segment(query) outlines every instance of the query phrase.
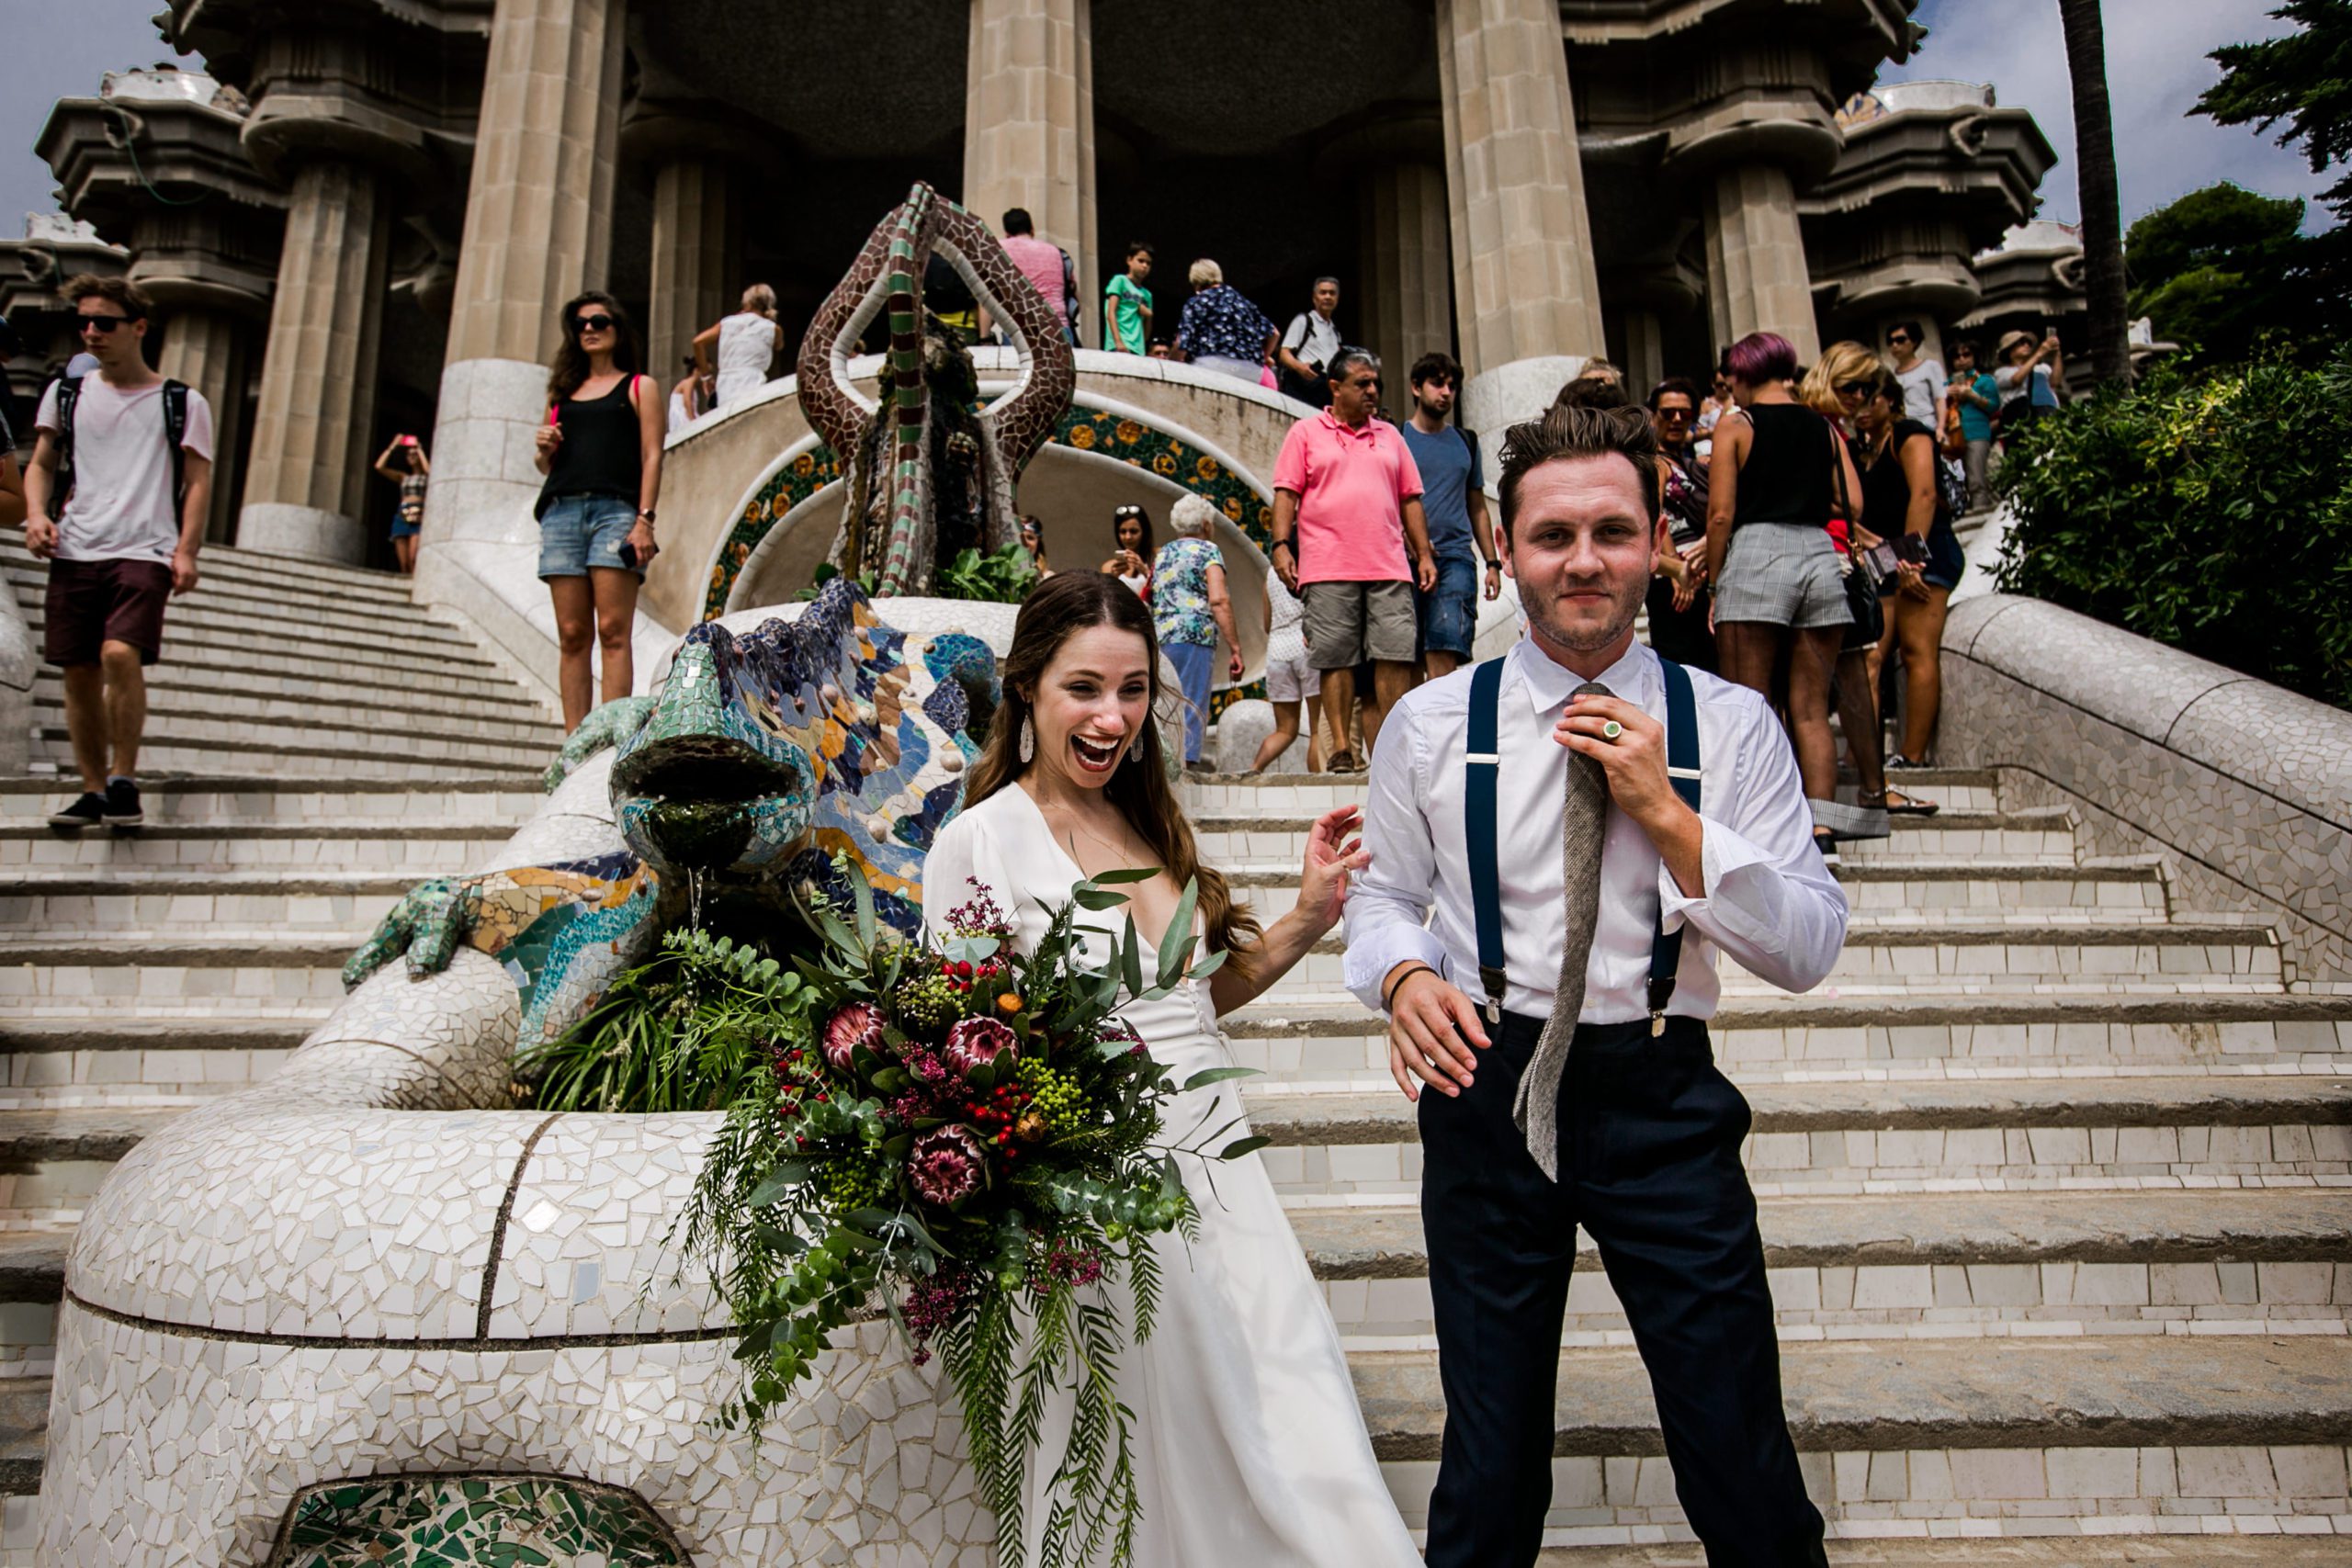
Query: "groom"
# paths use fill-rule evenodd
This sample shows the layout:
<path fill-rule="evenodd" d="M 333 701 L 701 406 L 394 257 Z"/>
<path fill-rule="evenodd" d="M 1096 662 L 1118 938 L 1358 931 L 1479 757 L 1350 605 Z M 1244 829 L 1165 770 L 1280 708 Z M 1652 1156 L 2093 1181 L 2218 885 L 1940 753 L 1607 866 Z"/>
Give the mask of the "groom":
<path fill-rule="evenodd" d="M 1810 814 L 1787 739 L 1763 700 L 1746 689 L 1663 662 L 1633 636 L 1655 555 L 1667 548 L 1654 435 L 1639 412 L 1559 408 L 1508 434 L 1500 487 L 1503 558 L 1519 588 L 1530 631 L 1507 657 L 1418 688 L 1396 706 L 1371 772 L 1363 841 L 1372 859 L 1347 900 L 1346 979 L 1356 995 L 1388 1014 L 1392 1074 L 1419 1111 L 1423 1217 L 1447 1418 L 1427 1541 L 1430 1568 L 1533 1564 L 1549 1502 L 1561 1328 L 1578 1224 L 1590 1230 L 1650 1375 L 1679 1497 L 1713 1568 L 1824 1564 L 1822 1517 L 1806 1496 L 1782 1410 L 1772 1305 L 1740 1145 L 1751 1122 L 1745 1099 L 1713 1066 L 1705 1021 L 1717 1007 L 1716 952 L 1784 989 L 1807 989 L 1827 975 L 1844 942 L 1847 903 L 1813 845 Z"/>

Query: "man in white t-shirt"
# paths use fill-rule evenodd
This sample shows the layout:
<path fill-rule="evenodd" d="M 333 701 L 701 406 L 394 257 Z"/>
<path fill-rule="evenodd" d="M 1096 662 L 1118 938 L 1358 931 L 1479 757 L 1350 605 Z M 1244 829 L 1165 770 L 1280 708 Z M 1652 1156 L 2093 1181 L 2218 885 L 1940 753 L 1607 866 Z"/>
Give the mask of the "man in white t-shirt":
<path fill-rule="evenodd" d="M 99 365 L 96 374 L 56 380 L 43 392 L 36 420 L 38 441 L 26 478 L 28 548 L 51 563 L 45 606 L 45 658 L 62 668 L 68 733 L 85 792 L 48 819 L 57 828 L 135 827 L 143 821 L 134 772 L 147 709 L 143 669 L 159 657 L 166 601 L 193 588 L 212 482 L 213 416 L 202 394 L 156 374 L 142 357 L 152 305 L 142 290 L 122 279 L 80 276 L 64 288 L 78 313 L 82 344 Z"/>
<path fill-rule="evenodd" d="M 1311 295 L 1311 309 L 1295 317 L 1281 340 L 1278 355 L 1283 391 L 1317 407 L 1329 407 L 1331 397 L 1327 378 L 1343 345 L 1334 317 L 1340 297 L 1340 283 L 1334 276 L 1317 277 Z"/>

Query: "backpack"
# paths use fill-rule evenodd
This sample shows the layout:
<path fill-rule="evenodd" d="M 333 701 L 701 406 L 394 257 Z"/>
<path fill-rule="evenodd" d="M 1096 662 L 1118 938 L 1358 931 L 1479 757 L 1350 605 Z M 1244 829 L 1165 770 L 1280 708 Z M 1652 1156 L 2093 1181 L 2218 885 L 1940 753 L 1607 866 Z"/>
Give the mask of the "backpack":
<path fill-rule="evenodd" d="M 74 483 L 74 410 L 85 378 L 71 377 L 59 381 L 55 406 L 58 437 L 55 491 L 60 499 L 52 509 L 61 523 L 71 502 Z M 172 492 L 175 507 L 185 497 L 185 452 L 183 445 L 187 423 L 188 385 L 169 378 L 162 384 L 164 427 L 172 469 Z"/>

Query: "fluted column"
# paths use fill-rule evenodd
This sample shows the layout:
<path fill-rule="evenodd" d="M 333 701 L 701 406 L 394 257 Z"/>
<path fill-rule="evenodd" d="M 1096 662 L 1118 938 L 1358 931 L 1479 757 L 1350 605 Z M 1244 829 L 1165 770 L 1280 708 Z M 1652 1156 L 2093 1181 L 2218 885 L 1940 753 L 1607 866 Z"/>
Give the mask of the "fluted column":
<path fill-rule="evenodd" d="M 293 173 L 255 421 L 252 464 L 236 535 L 242 547 L 346 562 L 362 560 L 366 545 L 360 524 L 372 428 L 388 246 L 389 212 L 378 175 L 361 164 L 322 158 L 300 164 Z"/>
<path fill-rule="evenodd" d="M 1809 364 L 1819 353 L 1819 341 L 1793 183 L 1789 173 L 1776 164 L 1758 162 L 1723 167 L 1710 175 L 1704 214 L 1711 325 L 1719 350 L 1755 331 L 1776 332 L 1795 345 L 1800 363 Z"/>
<path fill-rule="evenodd" d="M 189 305 L 171 310 L 164 322 L 157 368 L 164 377 L 183 382 L 203 394 L 214 415 L 214 455 L 212 507 L 206 536 L 210 542 L 229 542 L 234 536 L 248 367 L 247 324 L 229 310 Z"/>
<path fill-rule="evenodd" d="M 649 318 L 647 334 L 649 366 L 665 389 L 674 378 L 695 334 L 725 315 L 736 303 L 729 291 L 734 218 L 732 170 L 717 160 L 684 156 L 662 163 L 654 173 Z"/>
<path fill-rule="evenodd" d="M 1437 40 L 1448 164 L 1455 302 L 1467 378 L 1463 393 L 1463 419 L 1498 441 L 1505 425 L 1540 412 L 1585 357 L 1601 353 L 1604 338 L 1566 59 L 1556 0 L 1437 0 Z"/>
<path fill-rule="evenodd" d="M 1453 336 L 1448 213 L 1445 179 L 1434 164 L 1410 159 L 1375 164 L 1364 176 L 1360 201 L 1363 296 L 1356 309 L 1366 340 L 1390 364 L 1390 384 L 1399 386 L 1413 361 L 1425 353 L 1448 347 Z"/>
<path fill-rule="evenodd" d="M 1657 311 L 1643 307 L 1628 307 L 1623 313 L 1624 363 L 1627 389 L 1638 400 L 1645 400 L 1650 389 L 1666 375 L 1662 329 Z"/>
<path fill-rule="evenodd" d="M 972 0 L 967 71 L 967 109 L 963 204 L 993 229 L 1004 209 L 1021 206 L 1032 214 L 1038 237 L 1070 252 L 1084 307 L 1088 346 L 1101 343 L 1102 283 L 1095 244 L 1096 209 L 1090 0 Z"/>

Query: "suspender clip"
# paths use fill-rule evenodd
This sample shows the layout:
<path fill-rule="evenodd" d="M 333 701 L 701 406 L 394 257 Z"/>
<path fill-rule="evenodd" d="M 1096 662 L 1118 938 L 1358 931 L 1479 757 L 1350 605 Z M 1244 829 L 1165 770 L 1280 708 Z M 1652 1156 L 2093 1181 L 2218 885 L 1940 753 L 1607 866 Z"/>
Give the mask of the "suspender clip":
<path fill-rule="evenodd" d="M 1652 1010 L 1650 1033 L 1653 1039 L 1662 1037 L 1666 1028 L 1666 1016 L 1663 1010 Z"/>
<path fill-rule="evenodd" d="M 1489 1023 L 1499 1023 L 1503 1000 L 1507 985 L 1505 970 L 1483 965 L 1479 968 L 1482 987 L 1487 995 L 1486 1017 Z"/>

